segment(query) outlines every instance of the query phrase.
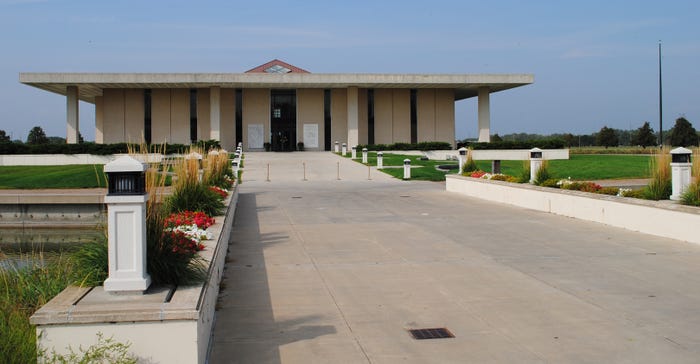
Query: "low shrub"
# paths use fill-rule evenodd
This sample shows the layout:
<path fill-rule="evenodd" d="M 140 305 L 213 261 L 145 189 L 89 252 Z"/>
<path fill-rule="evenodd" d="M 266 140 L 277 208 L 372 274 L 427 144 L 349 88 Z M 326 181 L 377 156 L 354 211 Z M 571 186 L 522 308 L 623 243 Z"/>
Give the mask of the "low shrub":
<path fill-rule="evenodd" d="M 445 142 L 421 142 L 419 143 L 405 143 L 383 144 L 379 144 L 365 145 L 361 144 L 357 146 L 357 150 L 361 150 L 366 147 L 369 151 L 379 151 L 394 150 L 398 151 L 413 150 L 427 151 L 434 150 L 452 150 L 452 144 Z"/>
<path fill-rule="evenodd" d="M 545 180 L 540 184 L 539 185 L 543 187 L 557 188 L 561 187 L 559 185 L 559 180 L 550 178 Z"/>
<path fill-rule="evenodd" d="M 644 189 L 620 189 L 619 193 L 618 191 L 618 196 L 625 197 L 643 199 L 644 197 Z"/>
<path fill-rule="evenodd" d="M 560 149 L 565 148 L 566 144 L 562 139 L 541 139 L 539 140 L 533 140 L 524 142 L 514 141 L 507 141 L 484 143 L 486 142 L 478 142 L 458 143 L 458 147 L 462 147 L 462 146 L 476 150 L 501 150 L 524 149 L 531 149 L 536 147 L 542 149 Z"/>
<path fill-rule="evenodd" d="M 185 211 L 189 210 L 194 211 L 200 211 L 212 216 L 217 216 L 222 214 L 225 206 L 221 197 L 221 195 L 202 184 L 198 183 L 184 185 L 174 190 L 172 194 L 165 201 L 167 213 L 172 213 Z"/>
<path fill-rule="evenodd" d="M 509 181 L 507 180 L 511 177 L 503 174 L 497 174 L 492 176 L 491 176 L 490 180 L 501 181 Z"/>
<path fill-rule="evenodd" d="M 598 189 L 598 193 L 608 195 L 616 196 L 619 194 L 619 190 L 621 190 L 617 187 L 602 187 L 599 191 Z"/>

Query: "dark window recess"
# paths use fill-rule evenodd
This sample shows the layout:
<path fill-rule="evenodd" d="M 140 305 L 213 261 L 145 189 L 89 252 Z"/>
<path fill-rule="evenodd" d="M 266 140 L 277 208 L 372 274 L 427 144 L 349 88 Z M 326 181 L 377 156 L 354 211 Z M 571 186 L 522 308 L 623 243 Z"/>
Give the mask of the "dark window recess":
<path fill-rule="evenodd" d="M 151 89 L 145 89 L 144 92 L 144 138 L 146 143 L 149 144 L 151 143 L 152 134 L 151 117 Z"/>
<path fill-rule="evenodd" d="M 235 89 L 235 125 L 236 145 L 242 142 L 243 129 L 242 124 L 243 124 L 242 117 L 242 89 Z"/>
<path fill-rule="evenodd" d="M 332 143 L 331 136 L 331 130 L 332 126 L 331 117 L 331 90 L 325 88 L 324 93 L 324 139 L 325 143 L 324 144 L 324 149 L 330 152 Z"/>
<path fill-rule="evenodd" d="M 417 143 L 417 95 L 416 97 L 417 92 L 416 89 L 410 89 L 410 116 L 411 138 L 411 143 Z"/>
<path fill-rule="evenodd" d="M 197 89 L 190 89 L 190 140 L 193 144 L 198 140 L 197 130 Z"/>
<path fill-rule="evenodd" d="M 375 122 L 374 111 L 374 89 L 367 89 L 368 119 L 368 145 L 375 145 L 375 130 L 374 126 Z"/>
<path fill-rule="evenodd" d="M 445 328 L 429 328 L 425 329 L 413 329 L 409 331 L 412 337 L 417 340 L 437 339 L 452 338 L 456 337 L 447 329 Z"/>

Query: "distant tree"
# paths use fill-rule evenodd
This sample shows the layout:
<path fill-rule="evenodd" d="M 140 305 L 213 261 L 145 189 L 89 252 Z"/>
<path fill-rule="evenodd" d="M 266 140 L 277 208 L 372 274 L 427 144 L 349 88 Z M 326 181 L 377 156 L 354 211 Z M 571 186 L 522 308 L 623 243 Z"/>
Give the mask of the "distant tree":
<path fill-rule="evenodd" d="M 66 142 L 65 138 L 55 136 L 51 136 L 47 138 L 48 140 L 48 144 L 65 144 Z"/>
<path fill-rule="evenodd" d="M 564 141 L 567 147 L 571 147 L 575 145 L 576 141 L 576 139 L 573 134 L 569 133 L 562 135 L 562 138 Z"/>
<path fill-rule="evenodd" d="M 27 144 L 48 144 L 49 140 L 46 135 L 42 128 L 38 126 L 36 126 L 30 130 L 27 140 Z"/>
<path fill-rule="evenodd" d="M 5 130 L 0 130 L 0 143 L 10 143 L 11 141 L 11 140 L 10 136 L 7 135 Z"/>
<path fill-rule="evenodd" d="M 670 139 L 670 144 L 673 146 L 698 146 L 698 136 L 697 132 L 690 122 L 683 117 L 679 117 L 681 118 L 676 119 L 676 123 L 673 128 L 671 132 Z"/>
<path fill-rule="evenodd" d="M 613 146 L 619 146 L 619 138 L 617 134 L 614 129 L 604 126 L 598 133 L 596 137 L 596 144 L 600 146 L 604 146 L 607 148 Z"/>
<path fill-rule="evenodd" d="M 491 137 L 491 142 L 502 142 L 503 140 L 502 136 L 501 138 L 497 133 L 492 136 Z"/>
<path fill-rule="evenodd" d="M 644 148 L 648 146 L 652 146 L 657 144 L 657 138 L 653 130 L 650 126 L 650 122 L 645 122 L 642 127 L 638 128 L 634 134 L 631 141 L 631 145 L 638 145 Z"/>

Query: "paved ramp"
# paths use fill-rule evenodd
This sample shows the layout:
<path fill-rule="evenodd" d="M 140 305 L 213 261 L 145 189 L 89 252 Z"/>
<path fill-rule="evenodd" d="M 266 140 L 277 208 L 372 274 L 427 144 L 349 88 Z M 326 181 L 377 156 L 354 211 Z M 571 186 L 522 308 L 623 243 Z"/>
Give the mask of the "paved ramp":
<path fill-rule="evenodd" d="M 441 183 L 396 181 L 373 173 L 371 182 L 365 178 L 366 167 L 351 164 L 329 153 L 247 153 L 238 210 L 217 312 L 210 363 L 650 363 L 695 363 L 700 356 L 700 247 L 605 226 L 476 200 L 446 193 Z M 408 329 L 447 327 L 456 337 L 418 341 L 410 337 Z M 299 163 L 309 162 L 307 181 L 302 181 Z M 341 161 L 341 181 L 335 179 L 333 168 Z M 267 162 L 271 164 L 271 182 L 265 182 Z"/>

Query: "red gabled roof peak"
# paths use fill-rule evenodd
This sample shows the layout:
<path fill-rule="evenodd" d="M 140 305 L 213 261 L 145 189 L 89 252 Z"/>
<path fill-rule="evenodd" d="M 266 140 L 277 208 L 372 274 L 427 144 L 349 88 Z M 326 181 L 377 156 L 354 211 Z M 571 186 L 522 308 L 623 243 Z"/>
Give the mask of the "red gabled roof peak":
<path fill-rule="evenodd" d="M 277 59 L 273 60 L 249 70 L 244 73 L 278 73 L 282 74 L 287 73 L 310 73 L 310 72 Z"/>

